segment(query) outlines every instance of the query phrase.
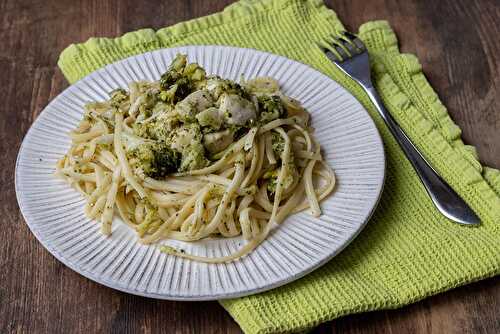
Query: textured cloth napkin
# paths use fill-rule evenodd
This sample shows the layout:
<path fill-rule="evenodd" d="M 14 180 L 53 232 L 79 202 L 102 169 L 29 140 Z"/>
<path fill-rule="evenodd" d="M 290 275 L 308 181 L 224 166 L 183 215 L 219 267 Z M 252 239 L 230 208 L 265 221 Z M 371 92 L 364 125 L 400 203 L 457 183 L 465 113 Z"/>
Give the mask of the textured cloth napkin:
<path fill-rule="evenodd" d="M 93 38 L 82 44 L 71 45 L 62 53 L 58 64 L 71 84 L 104 65 L 129 56 L 161 48 L 193 44 L 219 44 L 253 48 L 280 54 L 307 64 L 338 81 L 358 98 L 374 119 L 384 141 L 387 163 L 385 190 L 378 208 L 365 229 L 349 247 L 323 267 L 295 282 L 262 294 L 221 302 L 247 334 L 304 331 L 322 322 L 347 314 L 399 307 L 451 288 L 498 274 L 500 269 L 500 171 L 481 166 L 474 147 L 463 144 L 460 138 L 461 130 L 454 123 L 425 77 L 416 56 L 399 53 L 396 36 L 386 21 L 368 22 L 360 27 L 359 34 L 368 47 L 372 60 L 375 85 L 388 109 L 437 171 L 471 206 L 483 221 L 480 227 L 467 227 L 450 222 L 435 209 L 416 174 L 379 116 L 359 87 L 339 72 L 318 49 L 317 42 L 344 28 L 333 11 L 325 7 L 321 1 L 277 0 L 239 1 L 219 13 L 155 31 L 147 29 L 129 33 L 116 39 Z"/>

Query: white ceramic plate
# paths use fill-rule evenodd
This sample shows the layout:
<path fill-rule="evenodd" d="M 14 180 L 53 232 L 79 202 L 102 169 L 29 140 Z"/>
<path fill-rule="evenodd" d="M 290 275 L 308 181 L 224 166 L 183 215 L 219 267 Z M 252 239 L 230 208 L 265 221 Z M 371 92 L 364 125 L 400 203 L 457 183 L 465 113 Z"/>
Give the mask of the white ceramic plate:
<path fill-rule="evenodd" d="M 204 300 L 228 298 L 251 294 L 270 289 L 297 279 L 325 263 L 342 250 L 360 231 L 367 222 L 376 205 L 383 186 L 385 162 L 382 142 L 372 119 L 356 99 L 338 84 L 322 74 L 303 64 L 275 55 L 250 49 L 216 46 L 190 46 L 161 50 L 136 56 L 114 63 L 87 76 L 64 91 L 49 104 L 31 127 L 20 149 L 16 166 L 16 189 L 19 205 L 27 223 L 34 234 L 47 250 L 69 267 L 92 280 L 113 288 L 134 294 L 163 299 Z M 336 173 L 338 181 L 334 194 L 322 203 L 323 215 L 317 220 L 305 212 L 291 216 L 266 241 L 247 257 L 229 264 L 203 264 L 160 253 L 157 248 L 137 244 L 135 234 L 117 218 L 114 222 L 112 236 L 107 238 L 100 234 L 98 224 L 86 218 L 83 212 L 84 200 L 79 194 L 62 181 L 53 177 L 54 164 L 68 149 L 70 142 L 67 133 L 75 127 L 81 118 L 84 104 L 93 100 L 104 100 L 112 89 L 126 86 L 129 81 L 142 79 L 157 80 L 178 52 L 187 54 L 189 61 L 201 64 L 210 73 L 237 81 L 242 73 L 247 78 L 266 75 L 278 79 L 285 93 L 301 101 L 311 114 L 316 137 L 322 147 L 324 157 Z M 236 250 L 243 241 L 238 238 L 193 243 L 171 242 L 191 253 L 212 256 L 222 256 Z"/>

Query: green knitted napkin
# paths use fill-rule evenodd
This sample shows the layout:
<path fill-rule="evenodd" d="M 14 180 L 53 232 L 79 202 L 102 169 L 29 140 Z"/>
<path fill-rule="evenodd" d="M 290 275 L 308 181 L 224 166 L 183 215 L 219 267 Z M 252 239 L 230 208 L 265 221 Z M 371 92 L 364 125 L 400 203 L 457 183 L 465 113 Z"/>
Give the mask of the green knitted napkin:
<path fill-rule="evenodd" d="M 129 56 L 161 48 L 192 44 L 220 44 L 254 48 L 280 54 L 307 64 L 335 79 L 355 95 L 370 112 L 383 138 L 387 157 L 387 173 L 385 189 L 378 208 L 366 228 L 350 246 L 326 265 L 298 281 L 262 294 L 221 302 L 247 334 L 302 331 L 323 322 L 346 314 L 399 307 L 445 290 L 500 273 L 500 171 L 481 166 L 473 146 L 464 145 L 460 138 L 461 131 L 453 122 L 424 75 L 416 57 L 399 52 L 396 37 L 386 21 L 369 22 L 360 27 L 359 34 L 368 47 L 372 58 L 375 84 L 386 106 L 432 165 L 483 219 L 480 227 L 467 227 L 452 223 L 437 212 L 414 171 L 368 99 L 354 83 L 340 73 L 316 47 L 316 43 L 343 28 L 335 13 L 325 7 L 321 1 L 245 0 L 229 6 L 223 12 L 155 31 L 147 29 L 129 33 L 117 39 L 93 38 L 82 44 L 71 45 L 61 54 L 58 64 L 71 84 L 104 65 Z"/>

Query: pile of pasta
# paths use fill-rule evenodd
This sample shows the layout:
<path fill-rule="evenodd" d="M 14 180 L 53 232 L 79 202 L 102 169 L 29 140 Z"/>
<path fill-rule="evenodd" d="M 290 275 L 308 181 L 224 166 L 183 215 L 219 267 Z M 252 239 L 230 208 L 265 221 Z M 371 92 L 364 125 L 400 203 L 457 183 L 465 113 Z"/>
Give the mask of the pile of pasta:
<path fill-rule="evenodd" d="M 252 127 L 223 153 L 220 158 L 204 168 L 171 174 L 161 179 L 154 179 L 134 170 L 125 152 L 123 134 L 133 132 L 134 115 L 110 106 L 106 119 L 85 117 L 76 129 L 70 133 L 72 144 L 66 155 L 57 162 L 56 174 L 77 189 L 86 199 L 84 211 L 89 218 L 100 222 L 102 233 L 109 235 L 112 229 L 113 216 L 117 215 L 138 234 L 138 242 L 146 244 L 157 244 L 164 252 L 198 261 L 213 263 L 229 262 L 242 257 L 253 250 L 268 237 L 272 228 L 282 223 L 291 214 L 307 209 L 317 218 L 321 213 L 319 202 L 333 191 L 335 184 L 334 172 L 322 158 L 320 148 L 305 120 L 310 119 L 307 113 L 296 101 L 284 99 L 288 112 L 288 117 L 274 120 L 266 124 Z M 228 256 L 218 257 L 207 257 L 190 254 L 175 248 L 161 245 L 163 240 L 174 239 L 192 243 L 205 238 L 233 238 L 241 235 L 246 241 L 241 248 Z M 268 191 L 268 180 L 262 177 L 272 167 L 278 171 L 274 193 Z M 281 137 L 283 144 L 280 156 L 272 149 L 272 135 Z M 283 184 L 294 172 L 292 184 Z M 292 162 L 295 168 L 286 168 Z"/>

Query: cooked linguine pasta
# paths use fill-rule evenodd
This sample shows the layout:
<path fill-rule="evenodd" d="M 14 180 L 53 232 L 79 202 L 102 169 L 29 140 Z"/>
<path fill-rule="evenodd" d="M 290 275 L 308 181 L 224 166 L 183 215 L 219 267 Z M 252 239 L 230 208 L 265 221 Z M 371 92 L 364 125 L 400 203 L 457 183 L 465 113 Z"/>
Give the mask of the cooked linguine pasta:
<path fill-rule="evenodd" d="M 66 180 L 86 198 L 85 213 L 88 217 L 100 222 L 102 234 L 109 235 L 112 229 L 112 221 L 115 213 L 136 232 L 140 243 L 151 244 L 167 239 L 174 239 L 192 242 L 206 238 L 217 237 L 228 238 L 242 235 L 247 241 L 243 247 L 231 255 L 222 257 L 201 257 L 167 246 L 160 246 L 163 252 L 203 262 L 216 263 L 233 261 L 251 252 L 267 237 L 272 227 L 283 222 L 289 215 L 309 208 L 311 214 L 317 217 L 321 214 L 319 202 L 333 191 L 335 183 L 334 171 L 322 160 L 319 144 L 314 139 L 309 123 L 309 115 L 299 102 L 283 94 L 276 80 L 266 76 L 238 83 L 215 76 L 207 76 L 203 68 L 194 63 L 187 63 L 187 57 L 179 54 L 159 81 L 151 82 L 142 81 L 129 83 L 128 91 L 119 88 L 110 93 L 110 100 L 103 102 L 91 102 L 86 105 L 83 119 L 75 130 L 70 133 L 72 144 L 68 152 L 57 164 L 56 175 Z"/>

